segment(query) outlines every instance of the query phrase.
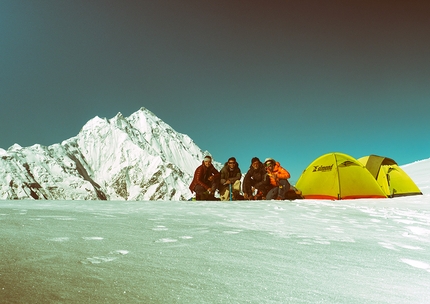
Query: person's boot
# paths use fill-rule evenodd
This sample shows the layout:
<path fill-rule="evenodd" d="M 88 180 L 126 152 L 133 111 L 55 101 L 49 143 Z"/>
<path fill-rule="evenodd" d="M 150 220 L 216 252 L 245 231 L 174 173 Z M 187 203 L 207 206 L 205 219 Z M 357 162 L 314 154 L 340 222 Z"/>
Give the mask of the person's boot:
<path fill-rule="evenodd" d="M 238 191 L 233 191 L 233 200 L 243 200 L 243 196 L 239 194 L 241 193 Z"/>
<path fill-rule="evenodd" d="M 225 191 L 220 197 L 222 201 L 227 201 L 229 200 L 229 196 L 230 194 L 229 190 L 225 190 Z"/>
<path fill-rule="evenodd" d="M 211 194 L 208 194 L 207 200 L 210 201 L 215 201 L 216 199 L 214 195 L 214 193 L 209 193 Z"/>
<path fill-rule="evenodd" d="M 260 191 L 256 194 L 255 199 L 256 200 L 262 200 L 263 196 L 262 192 Z"/>

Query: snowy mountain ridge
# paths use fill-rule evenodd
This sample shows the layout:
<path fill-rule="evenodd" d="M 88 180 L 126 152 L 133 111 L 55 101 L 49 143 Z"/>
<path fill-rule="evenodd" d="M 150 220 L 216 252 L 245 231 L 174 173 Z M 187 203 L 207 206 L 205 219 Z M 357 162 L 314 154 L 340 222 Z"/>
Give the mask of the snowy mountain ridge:
<path fill-rule="evenodd" d="M 180 200 L 189 198 L 192 194 L 188 188 L 196 167 L 201 164 L 203 157 L 209 153 L 200 149 L 189 136 L 177 132 L 147 109 L 142 108 L 126 118 L 120 113 L 111 119 L 96 117 L 87 122 L 76 136 L 57 144 L 46 147 L 38 144 L 24 148 L 16 144 L 5 150 L 0 148 L 0 199 L 97 200 Z M 219 162 L 214 165 L 220 167 Z"/>

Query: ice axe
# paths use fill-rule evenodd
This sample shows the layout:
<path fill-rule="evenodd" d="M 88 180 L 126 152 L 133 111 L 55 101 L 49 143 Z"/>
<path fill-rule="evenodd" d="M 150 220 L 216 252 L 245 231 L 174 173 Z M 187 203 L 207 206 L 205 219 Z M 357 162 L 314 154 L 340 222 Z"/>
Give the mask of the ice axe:
<path fill-rule="evenodd" d="M 233 200 L 232 197 L 232 186 L 230 182 L 229 187 L 229 200 L 232 201 Z"/>

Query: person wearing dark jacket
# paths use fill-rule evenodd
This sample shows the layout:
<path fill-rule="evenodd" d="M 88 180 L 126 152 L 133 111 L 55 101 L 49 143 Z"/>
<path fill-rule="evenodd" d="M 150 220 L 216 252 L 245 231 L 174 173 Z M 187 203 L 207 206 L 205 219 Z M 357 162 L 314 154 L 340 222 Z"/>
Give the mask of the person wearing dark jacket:
<path fill-rule="evenodd" d="M 241 198 L 240 196 L 241 180 L 240 182 L 241 176 L 241 171 L 237 162 L 234 157 L 230 157 L 221 170 L 220 175 L 221 175 L 220 186 L 220 199 L 225 201 L 230 199 L 230 188 L 232 191 L 232 199 L 237 200 Z M 230 187 L 231 184 L 231 189 Z"/>
<path fill-rule="evenodd" d="M 245 200 L 262 199 L 264 200 L 267 194 L 269 184 L 270 180 L 267 176 L 266 170 L 264 164 L 257 157 L 253 157 L 251 161 L 251 165 L 244 178 L 242 191 L 243 191 Z M 257 192 L 255 196 L 254 195 L 255 189 Z"/>
<path fill-rule="evenodd" d="M 191 191 L 196 193 L 196 200 L 215 200 L 214 196 L 215 192 L 218 188 L 219 181 L 220 175 L 219 171 L 213 166 L 212 162 L 212 158 L 206 155 L 200 166 L 196 168 L 193 180 L 189 188 Z"/>

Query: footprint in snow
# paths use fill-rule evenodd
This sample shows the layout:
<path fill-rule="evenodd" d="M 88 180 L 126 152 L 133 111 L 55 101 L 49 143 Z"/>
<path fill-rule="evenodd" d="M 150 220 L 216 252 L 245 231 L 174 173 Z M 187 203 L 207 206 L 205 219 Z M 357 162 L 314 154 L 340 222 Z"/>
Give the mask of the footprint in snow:
<path fill-rule="evenodd" d="M 57 237 L 53 238 L 47 240 L 49 241 L 58 242 L 65 242 L 70 240 L 70 238 L 68 237 Z"/>
<path fill-rule="evenodd" d="M 125 250 L 118 250 L 110 252 L 110 254 L 116 254 L 125 255 L 129 253 L 129 251 Z"/>
<path fill-rule="evenodd" d="M 428 229 L 414 226 L 410 226 L 408 227 L 404 227 L 407 228 L 413 235 L 420 236 L 429 236 L 430 234 L 430 230 Z M 409 234 L 406 235 L 409 236 Z"/>
<path fill-rule="evenodd" d="M 223 231 L 223 233 L 228 234 L 238 234 L 241 232 L 239 231 Z"/>
<path fill-rule="evenodd" d="M 331 226 L 324 229 L 327 230 L 337 233 L 344 233 L 344 231 L 338 226 Z"/>
<path fill-rule="evenodd" d="M 107 257 L 101 256 L 103 257 L 93 257 L 87 258 L 84 260 L 80 262 L 83 264 L 99 264 L 105 262 L 110 262 L 117 259 L 117 257 Z"/>
<path fill-rule="evenodd" d="M 106 262 L 110 262 L 115 260 L 118 259 L 118 255 L 126 255 L 130 252 L 126 250 L 114 250 L 116 251 L 111 251 L 108 256 L 102 256 L 98 257 L 98 256 L 86 258 L 86 259 L 81 261 L 82 264 L 98 264 Z"/>
<path fill-rule="evenodd" d="M 179 238 L 184 239 L 191 239 L 194 237 L 190 236 L 182 236 Z"/>
<path fill-rule="evenodd" d="M 379 242 L 378 244 L 387 249 L 389 249 L 399 251 L 399 249 L 395 246 L 402 248 L 412 250 L 423 250 L 423 248 L 416 246 L 412 246 L 403 244 L 395 243 Z"/>
<path fill-rule="evenodd" d="M 413 267 L 425 270 L 429 272 L 430 272 L 430 265 L 424 262 L 415 260 L 407 259 L 403 258 L 405 259 L 401 259 L 401 261 Z"/>
<path fill-rule="evenodd" d="M 154 231 L 167 231 L 168 229 L 167 227 L 163 226 L 159 225 L 161 226 L 158 226 L 151 229 Z"/>
<path fill-rule="evenodd" d="M 167 238 L 164 238 L 160 239 L 154 242 L 159 243 L 168 243 L 177 242 L 177 240 L 175 239 Z"/>
<path fill-rule="evenodd" d="M 101 237 L 93 236 L 95 237 L 82 237 L 82 239 L 87 240 L 102 240 L 105 238 Z"/>

